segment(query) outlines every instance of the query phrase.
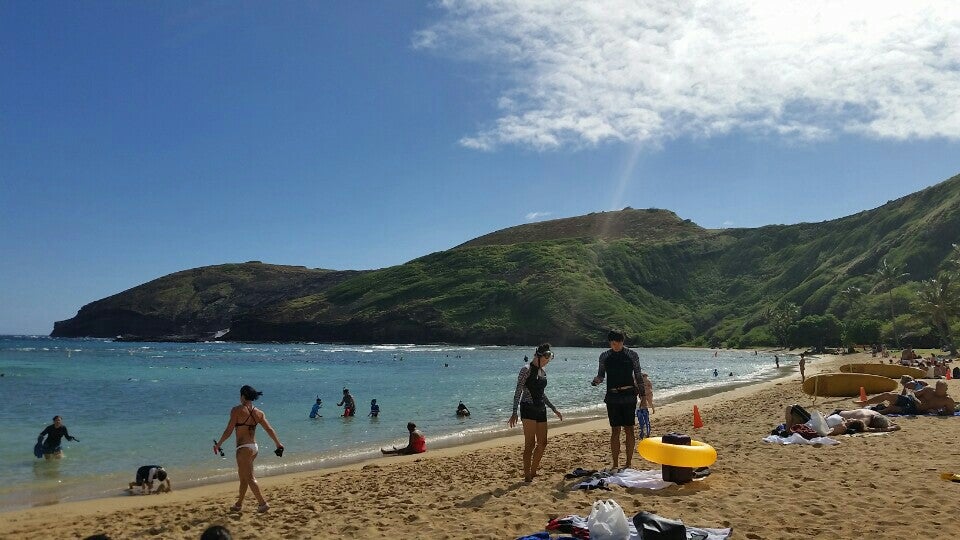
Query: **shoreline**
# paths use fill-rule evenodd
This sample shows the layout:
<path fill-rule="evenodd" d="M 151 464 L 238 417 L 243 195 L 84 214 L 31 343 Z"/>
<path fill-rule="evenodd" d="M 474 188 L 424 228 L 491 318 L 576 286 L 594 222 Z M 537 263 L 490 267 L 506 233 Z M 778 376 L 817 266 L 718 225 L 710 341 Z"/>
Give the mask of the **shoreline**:
<path fill-rule="evenodd" d="M 272 509 L 266 514 L 256 514 L 250 495 L 241 514 L 228 511 L 236 496 L 237 482 L 208 485 L 156 496 L 119 497 L 73 502 L 0 514 L 0 538 L 85 537 L 98 532 L 120 539 L 145 534 L 163 538 L 196 539 L 208 525 L 223 524 L 238 538 L 514 538 L 539 531 L 550 517 L 572 514 L 587 515 L 594 500 L 614 498 L 630 517 L 641 509 L 699 527 L 733 527 L 735 538 L 808 539 L 812 537 L 898 539 L 916 532 L 916 516 L 924 516 L 924 533 L 935 539 L 955 536 L 960 486 L 939 480 L 940 472 L 956 472 L 960 418 L 927 417 L 895 418 L 903 430 L 881 436 L 838 437 L 839 446 L 778 446 L 760 441 L 782 418 L 784 406 L 795 403 L 821 410 L 852 406 L 849 398 L 811 398 L 800 393 L 796 366 L 790 365 L 779 378 L 658 407 L 651 418 L 655 434 L 679 430 L 716 447 L 719 456 L 710 476 L 699 482 L 652 491 L 614 487 L 613 491 L 570 491 L 573 481 L 562 476 L 576 467 L 599 469 L 609 466 L 609 429 L 605 419 L 572 424 L 551 422 L 549 440 L 538 478 L 529 484 L 520 481 L 520 433 L 411 456 L 383 457 L 336 468 L 266 477 L 259 482 Z M 812 357 L 807 364 L 808 375 L 835 370 L 840 363 L 871 361 L 869 354 Z M 889 498 L 898 489 L 898 504 L 886 504 L 876 519 L 847 519 L 852 505 L 864 512 Z M 692 426 L 692 404 L 698 404 L 705 426 L 695 431 Z M 634 468 L 659 468 L 636 456 Z M 960 381 L 948 381 L 952 395 L 960 394 Z M 900 489 L 909 478 L 910 490 Z"/>
<path fill-rule="evenodd" d="M 788 362 L 777 370 L 771 366 L 769 371 L 752 379 L 728 381 L 721 377 L 717 382 L 694 388 L 677 387 L 658 391 L 669 395 L 657 398 L 657 410 L 671 410 L 669 406 L 729 393 L 736 390 L 765 384 L 794 374 L 798 368 L 789 360 L 790 355 L 782 354 Z M 377 449 L 359 449 L 346 455 L 340 454 L 329 456 L 318 454 L 305 462 L 287 464 L 278 470 L 275 466 L 258 472 L 258 481 L 314 473 L 327 473 L 361 467 L 384 460 L 396 461 L 396 458 L 384 458 Z M 429 453 L 417 457 L 423 458 L 442 452 L 446 455 L 463 449 L 482 448 L 510 443 L 510 439 L 522 440 L 520 428 L 508 429 L 505 417 L 502 422 L 482 425 L 472 429 L 458 432 L 445 433 L 436 438 L 428 438 Z M 64 501 L 60 500 L 52 501 L 47 497 L 27 501 L 0 509 L 0 515 L 40 508 L 54 507 L 87 502 L 125 500 L 131 498 L 123 489 L 111 489 L 109 484 L 103 483 L 104 489 L 95 494 L 76 496 Z M 550 416 L 550 432 L 568 433 L 582 430 L 578 427 L 584 424 L 596 424 L 583 429 L 604 429 L 607 423 L 605 412 L 601 404 L 595 410 L 581 411 L 566 415 L 562 424 Z M 229 472 L 204 479 L 194 479 L 179 485 L 177 492 L 228 485 L 235 487 L 237 480 L 235 468 L 229 466 Z M 682 389 L 674 394 L 668 393 L 677 388 Z M 124 478 L 120 485 L 124 485 L 128 479 Z M 707 351 L 712 349 L 695 349 Z"/>
<path fill-rule="evenodd" d="M 477 436 L 477 439 L 449 445 L 430 446 L 427 453 L 408 456 L 364 456 L 347 462 L 270 475 L 257 478 L 262 488 L 318 475 L 328 475 L 346 471 L 360 471 L 369 467 L 393 463 L 406 463 L 437 458 L 454 457 L 474 451 L 518 445 L 524 441 L 519 427 Z M 112 507 L 116 503 L 118 509 L 130 509 L 147 507 L 159 502 L 210 496 L 226 492 L 233 494 L 237 487 L 237 479 L 186 487 L 157 497 L 121 494 L 0 511 L 0 524 L 13 515 L 47 511 L 84 513 L 106 504 Z M 680 408 L 688 403 L 691 408 L 695 399 L 698 404 L 709 404 L 773 385 L 794 375 L 797 371 L 796 365 L 787 365 L 780 368 L 784 373 L 760 380 L 734 382 L 715 392 L 709 387 L 684 392 L 666 399 L 666 403 L 657 406 L 657 415 L 672 415 L 681 414 Z M 606 417 L 600 414 L 560 421 L 550 417 L 549 436 L 610 429 Z"/>

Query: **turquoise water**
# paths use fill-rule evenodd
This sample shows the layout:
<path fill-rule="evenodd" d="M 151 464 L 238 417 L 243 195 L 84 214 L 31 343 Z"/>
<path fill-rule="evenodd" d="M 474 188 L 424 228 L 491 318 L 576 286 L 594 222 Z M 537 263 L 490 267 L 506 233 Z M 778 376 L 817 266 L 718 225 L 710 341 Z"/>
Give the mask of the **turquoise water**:
<path fill-rule="evenodd" d="M 202 343 L 196 344 L 118 343 L 101 340 L 0 336 L 0 432 L 0 510 L 89 498 L 119 495 L 140 464 L 163 464 L 170 472 L 174 488 L 235 479 L 234 456 L 214 456 L 210 447 L 226 426 L 230 408 L 239 402 L 239 387 L 247 383 L 265 393 L 256 404 L 264 411 L 287 449 L 282 459 L 274 456 L 268 435 L 257 430 L 262 450 L 256 464 L 258 476 L 331 466 L 378 455 L 380 446 L 406 443 L 406 423 L 414 420 L 426 435 L 431 449 L 503 434 L 509 416 L 516 375 L 531 347 L 482 347 L 456 346 Z M 672 349 L 640 349 L 641 363 L 655 385 L 658 402 L 688 391 L 745 383 L 774 375 L 772 355 L 753 356 L 752 351 L 719 351 Z M 603 388 L 590 386 L 601 349 L 555 348 L 556 358 L 547 368 L 549 376 L 548 397 L 570 419 L 602 416 Z M 64 460 L 35 460 L 31 452 L 37 436 L 57 413 L 79 442 L 64 442 Z M 336 406 L 346 385 L 357 400 L 358 416 L 344 420 Z M 323 399 L 322 418 L 310 419 L 307 415 L 318 394 Z M 461 399 L 473 412 L 469 419 L 458 419 L 453 412 Z M 374 397 L 382 409 L 379 419 L 365 416 Z"/>

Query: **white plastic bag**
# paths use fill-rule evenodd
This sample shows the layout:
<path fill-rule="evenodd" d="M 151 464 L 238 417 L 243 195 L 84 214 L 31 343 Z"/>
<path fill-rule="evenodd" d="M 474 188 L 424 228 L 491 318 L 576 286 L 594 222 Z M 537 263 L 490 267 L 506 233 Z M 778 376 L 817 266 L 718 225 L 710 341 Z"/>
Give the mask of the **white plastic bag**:
<path fill-rule="evenodd" d="M 806 423 L 820 436 L 826 436 L 831 432 L 831 428 L 828 425 L 822 413 L 818 411 L 812 411 L 810 420 Z"/>
<path fill-rule="evenodd" d="M 591 540 L 627 540 L 629 536 L 628 522 L 625 513 L 616 501 L 611 500 L 599 500 L 594 503 L 588 518 L 588 528 Z"/>

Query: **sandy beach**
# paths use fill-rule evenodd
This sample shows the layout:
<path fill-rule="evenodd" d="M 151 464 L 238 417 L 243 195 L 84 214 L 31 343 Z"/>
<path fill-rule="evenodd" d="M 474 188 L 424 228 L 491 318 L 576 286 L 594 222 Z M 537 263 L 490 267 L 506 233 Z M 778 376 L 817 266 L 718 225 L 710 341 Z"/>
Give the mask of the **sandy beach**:
<path fill-rule="evenodd" d="M 271 507 L 268 514 L 257 514 L 251 494 L 242 513 L 230 513 L 237 491 L 236 481 L 154 496 L 120 497 L 62 504 L 0 514 L 0 538 L 81 538 L 101 532 L 113 538 L 142 537 L 196 539 L 210 524 L 223 524 L 238 538 L 512 538 L 542 530 L 550 517 L 569 514 L 587 515 L 595 499 L 615 498 L 629 516 L 644 509 L 700 527 L 733 527 L 733 538 L 952 538 L 960 535 L 960 484 L 941 481 L 940 472 L 960 472 L 960 418 L 921 417 L 896 419 L 904 429 L 890 434 L 838 438 L 842 444 L 826 447 L 771 445 L 761 441 L 782 418 L 783 406 L 794 403 L 823 411 L 854 407 L 848 398 L 812 398 L 800 392 L 800 375 L 786 367 L 783 378 L 659 408 L 652 418 L 654 434 L 680 430 L 714 446 L 720 457 L 705 480 L 655 491 L 613 487 L 613 491 L 573 491 L 563 475 L 578 467 L 597 469 L 609 467 L 609 430 L 605 419 L 572 425 L 551 420 L 549 442 L 538 479 L 528 484 L 521 481 L 521 430 L 514 436 L 411 456 L 379 459 L 351 466 L 259 479 Z M 807 362 L 807 374 L 834 370 L 840 363 L 877 361 L 863 354 L 838 357 L 823 356 Z M 692 407 L 696 402 L 706 426 L 692 429 Z M 634 469 L 659 468 L 636 456 Z M 960 381 L 949 381 L 951 396 L 960 396 Z"/>

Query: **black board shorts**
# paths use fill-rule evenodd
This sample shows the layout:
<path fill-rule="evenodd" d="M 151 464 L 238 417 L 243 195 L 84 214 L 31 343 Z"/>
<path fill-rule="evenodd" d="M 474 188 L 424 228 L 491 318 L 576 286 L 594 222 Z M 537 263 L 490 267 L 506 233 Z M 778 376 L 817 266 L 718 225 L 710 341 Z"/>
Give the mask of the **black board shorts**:
<path fill-rule="evenodd" d="M 520 402 L 520 418 L 523 419 L 532 420 L 538 422 L 547 422 L 546 407 L 543 402 L 537 403 L 526 403 Z"/>
<path fill-rule="evenodd" d="M 636 422 L 636 418 L 635 414 L 637 403 L 637 397 L 635 393 L 631 391 L 621 392 L 614 392 L 608 391 L 604 400 L 606 404 L 608 419 L 611 427 L 620 427 L 635 426 Z"/>
<path fill-rule="evenodd" d="M 147 482 L 150 470 L 156 466 L 148 465 L 146 466 L 142 466 L 137 469 L 136 476 L 136 485 L 141 485 Z"/>

